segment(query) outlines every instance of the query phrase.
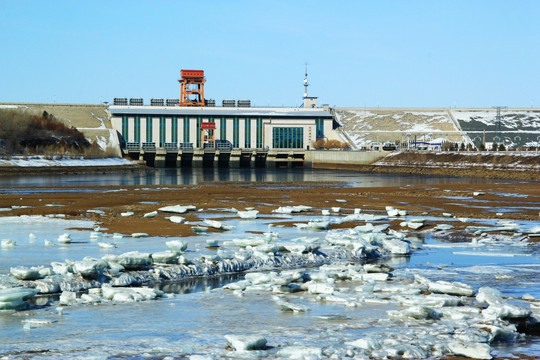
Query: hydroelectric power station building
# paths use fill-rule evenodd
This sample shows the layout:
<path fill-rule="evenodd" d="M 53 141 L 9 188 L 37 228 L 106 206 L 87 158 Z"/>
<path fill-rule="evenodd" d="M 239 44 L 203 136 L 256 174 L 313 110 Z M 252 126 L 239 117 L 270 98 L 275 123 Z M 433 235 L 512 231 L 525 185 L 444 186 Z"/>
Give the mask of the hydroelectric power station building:
<path fill-rule="evenodd" d="M 214 100 L 204 100 L 204 72 L 200 70 L 181 70 L 181 99 L 151 99 L 150 105 L 144 105 L 142 99 L 115 98 L 113 104 L 109 108 L 113 128 L 121 135 L 124 153 L 135 159 L 143 159 L 148 163 L 157 166 L 220 166 L 303 166 L 305 150 L 309 150 L 312 143 L 318 139 L 337 138 L 333 131 L 337 125 L 327 107 L 321 108 L 317 107 L 317 98 L 307 96 L 307 72 L 305 82 L 304 105 L 298 108 L 251 107 L 250 100 L 223 100 L 222 106 L 216 108 Z"/>

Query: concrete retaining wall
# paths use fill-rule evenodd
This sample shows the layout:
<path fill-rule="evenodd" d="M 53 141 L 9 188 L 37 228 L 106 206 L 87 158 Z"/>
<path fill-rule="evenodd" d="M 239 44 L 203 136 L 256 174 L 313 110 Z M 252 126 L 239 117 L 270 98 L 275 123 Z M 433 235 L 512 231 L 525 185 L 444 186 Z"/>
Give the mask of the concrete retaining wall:
<path fill-rule="evenodd" d="M 311 167 L 315 167 L 319 164 L 330 164 L 353 165 L 368 165 L 387 156 L 391 152 L 381 151 L 334 151 L 332 150 L 320 151 L 314 150 L 316 151 L 307 151 L 305 154 L 305 160 L 304 167 L 308 168 Z"/>

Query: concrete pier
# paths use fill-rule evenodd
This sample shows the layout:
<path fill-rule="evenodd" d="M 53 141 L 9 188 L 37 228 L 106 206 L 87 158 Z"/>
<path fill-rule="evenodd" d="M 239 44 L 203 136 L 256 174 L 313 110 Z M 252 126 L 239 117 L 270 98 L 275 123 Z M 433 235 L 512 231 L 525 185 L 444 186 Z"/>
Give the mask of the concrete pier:
<path fill-rule="evenodd" d="M 378 151 L 334 151 L 330 150 L 320 151 L 313 150 L 311 151 L 286 149 L 282 150 L 242 149 L 225 150 L 205 149 L 183 150 L 173 150 L 162 148 L 157 149 L 135 150 L 124 150 L 124 155 L 136 160 L 144 160 L 148 166 L 159 168 L 170 167 L 210 167 L 253 168 L 259 167 L 266 168 L 311 168 L 321 164 L 368 165 L 386 156 L 390 152 Z"/>

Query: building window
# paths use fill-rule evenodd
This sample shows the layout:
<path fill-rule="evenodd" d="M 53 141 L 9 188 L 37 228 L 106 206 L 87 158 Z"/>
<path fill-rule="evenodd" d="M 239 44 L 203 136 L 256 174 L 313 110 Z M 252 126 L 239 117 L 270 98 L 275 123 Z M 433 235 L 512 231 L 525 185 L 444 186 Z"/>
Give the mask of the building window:
<path fill-rule="evenodd" d="M 273 129 L 273 148 L 303 148 L 303 128 L 291 128 L 277 127 Z"/>
<path fill-rule="evenodd" d="M 221 118 L 220 121 L 220 139 L 222 140 L 226 140 L 226 120 L 225 118 Z"/>
<path fill-rule="evenodd" d="M 153 121 L 152 117 L 147 117 L 146 122 L 146 142 L 148 143 L 152 143 L 153 141 L 153 136 L 152 132 L 153 128 Z"/>
<path fill-rule="evenodd" d="M 256 140 L 257 144 L 257 148 L 263 148 L 263 122 L 261 117 L 258 117 L 257 120 L 257 138 Z"/>
<path fill-rule="evenodd" d="M 239 121 L 238 117 L 235 117 L 233 121 L 233 146 L 234 148 L 238 148 L 239 146 Z"/>
<path fill-rule="evenodd" d="M 245 120 L 245 148 L 251 148 L 251 120 L 248 116 Z"/>
<path fill-rule="evenodd" d="M 160 147 L 164 147 L 166 142 L 166 122 L 165 117 L 160 117 Z"/>
<path fill-rule="evenodd" d="M 140 122 L 140 118 L 139 116 L 135 116 L 134 123 L 134 142 L 136 143 L 140 143 L 141 139 L 140 138 L 140 129 L 141 131 Z"/>
<path fill-rule="evenodd" d="M 316 137 L 317 139 L 321 139 L 324 138 L 324 119 L 318 118 L 316 120 Z"/>
<path fill-rule="evenodd" d="M 183 128 L 184 132 L 184 137 L 183 142 L 185 143 L 189 143 L 190 141 L 190 124 L 189 119 L 190 118 L 186 117 L 184 119 L 184 124 Z"/>
<path fill-rule="evenodd" d="M 197 135 L 196 146 L 197 148 L 201 148 L 201 127 L 202 119 L 203 118 L 199 117 L 197 119 Z"/>
<path fill-rule="evenodd" d="M 128 138 L 129 134 L 128 129 L 128 118 L 127 116 L 123 116 L 122 119 L 122 136 L 126 142 L 129 141 Z"/>
<path fill-rule="evenodd" d="M 178 119 L 177 117 L 173 117 L 171 121 L 171 137 L 172 143 L 177 143 L 178 141 Z"/>

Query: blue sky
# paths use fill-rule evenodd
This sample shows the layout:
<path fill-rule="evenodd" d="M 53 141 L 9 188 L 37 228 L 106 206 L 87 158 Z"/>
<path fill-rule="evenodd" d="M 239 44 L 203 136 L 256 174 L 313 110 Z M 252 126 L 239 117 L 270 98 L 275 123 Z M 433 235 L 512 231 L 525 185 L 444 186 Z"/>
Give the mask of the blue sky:
<path fill-rule="evenodd" d="M 464 1 L 460 0 L 444 1 L 236 1 L 25 1 L 3 0 L 0 4 L 0 102 L 100 103 L 117 97 L 168 98 L 179 98 L 179 69 L 204 69 L 206 77 L 205 94 L 220 103 L 222 99 L 250 99 L 255 106 L 299 106 L 302 100 L 304 69 L 307 61 L 310 85 L 309 96 L 319 96 L 319 102 L 335 106 L 374 107 L 485 107 L 500 105 L 515 107 L 540 107 L 540 1 Z"/>

